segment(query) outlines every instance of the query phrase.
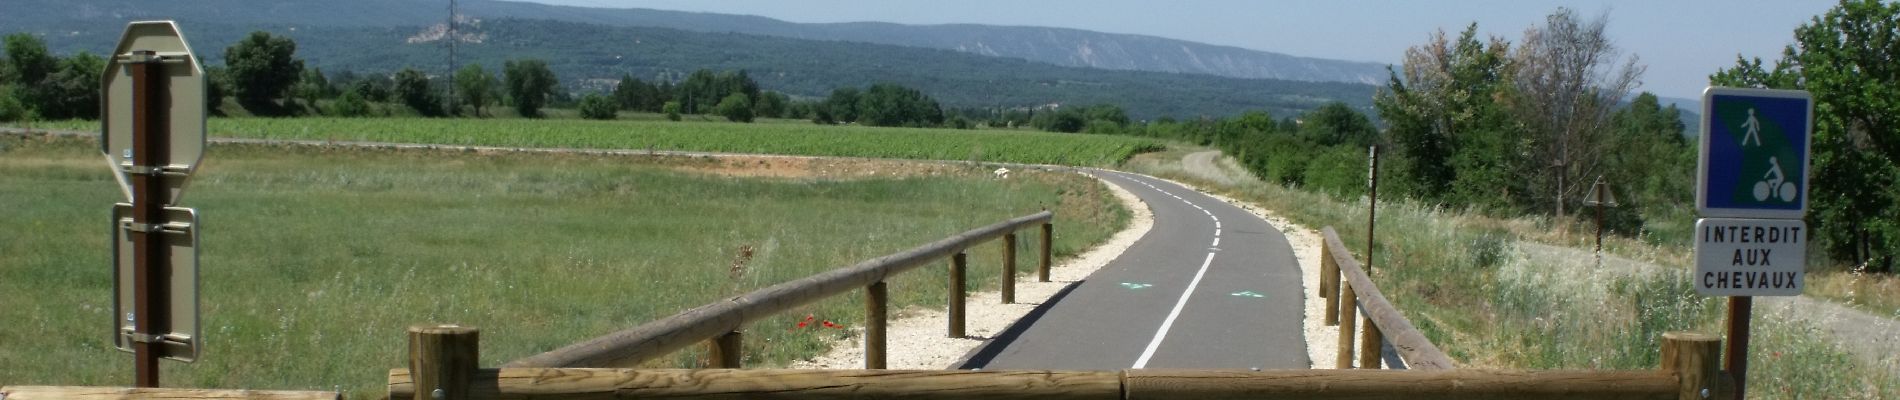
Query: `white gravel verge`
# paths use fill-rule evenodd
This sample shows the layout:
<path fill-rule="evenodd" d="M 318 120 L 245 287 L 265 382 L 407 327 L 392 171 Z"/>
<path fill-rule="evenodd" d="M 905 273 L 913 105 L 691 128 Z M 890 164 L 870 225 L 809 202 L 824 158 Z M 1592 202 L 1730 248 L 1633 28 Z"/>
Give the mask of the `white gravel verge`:
<path fill-rule="evenodd" d="M 1051 267 L 1051 282 L 1037 282 L 1033 273 L 1017 277 L 1016 304 L 1000 304 L 1000 292 L 990 291 L 971 294 L 966 303 L 966 332 L 969 337 L 964 339 L 947 339 L 944 310 L 914 307 L 895 312 L 887 327 L 887 367 L 891 369 L 946 369 L 989 338 L 1004 330 L 1057 292 L 1083 279 L 1119 256 L 1153 227 L 1153 215 L 1146 203 L 1131 193 L 1107 181 L 1102 181 L 1132 214 L 1128 226 L 1102 243 L 1073 258 L 1060 261 Z M 832 350 L 811 360 L 794 361 L 789 367 L 804 369 L 863 369 L 862 327 L 855 327 L 852 338 L 829 343 Z"/>

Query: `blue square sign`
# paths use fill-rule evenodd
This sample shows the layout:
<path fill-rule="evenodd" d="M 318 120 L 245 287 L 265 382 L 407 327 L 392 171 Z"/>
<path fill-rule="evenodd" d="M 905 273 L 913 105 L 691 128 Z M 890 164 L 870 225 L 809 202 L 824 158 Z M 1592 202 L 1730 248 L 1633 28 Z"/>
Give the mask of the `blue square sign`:
<path fill-rule="evenodd" d="M 1798 219 L 1804 216 L 1808 200 L 1810 152 L 1812 129 L 1812 98 L 1806 91 L 1709 87 L 1704 94 L 1696 198 L 1698 214 L 1703 217 Z"/>

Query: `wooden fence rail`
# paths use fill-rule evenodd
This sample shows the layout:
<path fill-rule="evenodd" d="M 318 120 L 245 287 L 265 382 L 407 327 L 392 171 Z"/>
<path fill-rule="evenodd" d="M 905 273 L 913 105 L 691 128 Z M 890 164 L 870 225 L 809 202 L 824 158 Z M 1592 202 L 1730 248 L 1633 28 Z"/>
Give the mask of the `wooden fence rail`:
<path fill-rule="evenodd" d="M 456 363 L 411 358 L 410 363 L 423 370 L 397 369 L 389 371 L 388 394 L 390 400 L 539 399 L 977 399 L 986 400 L 1009 399 L 1360 399 L 1404 398 L 1411 399 L 1695 399 L 1722 398 L 1731 391 L 1719 374 L 1720 339 L 1711 335 L 1674 332 L 1664 335 L 1660 369 L 1644 371 L 1523 371 L 1471 369 L 1426 371 L 1333 370 L 1124 370 L 1120 371 L 856 370 L 708 369 L 468 368 L 451 372 L 428 368 Z M 428 380 L 430 376 L 468 376 L 462 387 L 444 387 L 455 380 Z M 438 358 L 476 350 L 440 351 Z M 443 342 L 412 334 L 411 341 Z"/>
<path fill-rule="evenodd" d="M 871 300 L 881 303 L 884 299 L 880 287 L 871 288 L 892 276 L 953 256 L 960 261 L 965 250 L 981 243 L 1014 234 L 1018 230 L 1040 225 L 1043 234 L 1038 277 L 1046 282 L 1051 254 L 1052 212 L 1044 211 L 986 226 L 908 250 L 761 289 L 742 295 L 688 310 L 672 316 L 540 354 L 508 362 L 504 367 L 608 367 L 629 366 L 725 335 L 732 336 L 713 343 L 715 352 L 734 360 L 739 356 L 736 335 L 744 324 L 829 297 L 865 287 Z M 953 274 L 951 300 L 954 314 L 949 324 L 951 337 L 960 336 L 961 298 L 961 274 Z M 867 356 L 884 354 L 884 343 L 867 341 Z M 882 329 L 883 321 L 866 321 L 867 329 Z M 867 360 L 867 365 L 883 365 L 883 360 Z M 873 310 L 883 311 L 883 304 L 877 304 Z M 722 367 L 735 368 L 739 366 L 720 363 Z"/>
<path fill-rule="evenodd" d="M 241 390 L 209 389 L 97 387 L 57 386 L 0 386 L 0 399 L 11 400 L 69 399 L 126 400 L 144 399 L 161 400 L 193 399 L 206 400 L 336 400 L 341 398 L 337 392 L 313 391 Z"/>
<path fill-rule="evenodd" d="M 1354 258 L 1331 227 L 1324 227 L 1322 233 L 1325 242 L 1321 249 L 1322 266 L 1320 295 L 1327 298 L 1324 321 L 1329 325 L 1337 324 L 1340 328 L 1337 368 L 1352 368 L 1355 351 L 1353 334 L 1357 309 L 1364 309 L 1366 316 L 1365 334 L 1359 346 L 1359 364 L 1365 368 L 1380 368 L 1381 341 L 1389 341 L 1404 360 L 1410 370 L 1442 370 L 1455 368 L 1453 361 L 1412 325 L 1409 320 L 1387 300 Z"/>

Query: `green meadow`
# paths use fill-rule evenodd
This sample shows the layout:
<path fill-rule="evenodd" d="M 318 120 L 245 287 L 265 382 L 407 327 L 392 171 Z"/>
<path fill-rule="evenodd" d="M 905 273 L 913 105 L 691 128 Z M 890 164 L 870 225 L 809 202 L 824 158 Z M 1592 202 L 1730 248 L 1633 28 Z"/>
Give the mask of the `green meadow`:
<path fill-rule="evenodd" d="M 857 178 L 745 178 L 695 172 L 679 165 L 706 162 L 700 158 L 370 149 L 284 145 L 213 145 L 181 203 L 199 209 L 203 228 L 201 286 L 205 350 L 196 364 L 164 362 L 164 383 L 181 387 L 342 390 L 353 398 L 374 398 L 382 392 L 387 370 L 404 364 L 404 326 L 421 323 L 458 323 L 483 328 L 482 365 L 494 365 L 673 314 L 720 298 L 898 251 L 1047 207 L 1057 212 L 1057 256 L 1076 252 L 1125 225 L 1127 216 L 1098 181 L 1073 173 L 1025 171 L 1000 180 L 976 165 L 950 167 L 950 174 Z M 111 348 L 109 208 L 123 198 L 91 139 L 6 135 L 0 137 L 0 293 L 6 298 L 0 312 L 0 382 L 52 385 L 126 385 L 132 381 L 130 355 Z M 846 295 L 756 323 L 745 338 L 746 363 L 767 366 L 815 355 L 825 339 L 847 334 L 863 322 L 861 296 Z M 351 140 L 435 140 L 471 144 L 610 145 L 634 142 L 582 142 L 583 134 L 513 135 L 567 140 L 511 142 L 501 139 L 509 124 L 456 139 L 442 121 L 413 119 L 402 124 L 443 129 L 342 137 Z M 942 306 L 945 285 L 943 268 L 926 267 L 892 281 L 893 308 Z M 994 289 L 1001 245 L 972 248 L 972 290 Z M 214 121 L 213 128 L 247 137 L 326 138 L 327 132 L 247 131 Z M 653 366 L 697 366 L 700 354 L 690 349 Z M 807 314 L 845 328 L 793 329 Z M 295 120 L 307 126 L 335 126 L 356 121 Z M 1024 251 L 1020 265 L 1034 265 L 1034 251 Z M 1035 234 L 1020 236 L 1025 249 L 1033 249 Z M 621 130 L 623 125 L 599 125 L 596 130 Z"/>

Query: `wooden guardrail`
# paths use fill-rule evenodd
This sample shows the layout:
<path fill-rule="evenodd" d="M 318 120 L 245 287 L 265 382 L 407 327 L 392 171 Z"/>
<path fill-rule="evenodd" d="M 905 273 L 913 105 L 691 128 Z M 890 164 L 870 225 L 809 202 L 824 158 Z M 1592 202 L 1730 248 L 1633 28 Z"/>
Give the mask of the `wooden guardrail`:
<path fill-rule="evenodd" d="M 1098 371 L 914 370 L 648 369 L 524 368 L 480 369 L 454 360 L 477 353 L 474 329 L 463 327 L 424 327 L 411 329 L 410 369 L 393 369 L 388 375 L 389 400 L 537 399 L 946 399 L 1097 399 L 1104 400 L 1169 399 L 1358 399 L 1381 398 L 1434 399 L 1693 399 L 1726 398 L 1729 388 L 1718 371 L 1721 341 L 1713 335 L 1674 332 L 1663 335 L 1661 369 L 1646 371 L 1522 371 L 1473 369 L 1424 371 L 1359 370 L 1146 370 Z M 468 340 L 436 337 L 460 335 Z"/>
<path fill-rule="evenodd" d="M 206 400 L 229 399 L 275 400 L 339 400 L 338 392 L 308 391 L 221 390 L 217 389 L 150 388 L 53 386 L 0 386 L 0 399 L 12 400 L 65 399 L 121 399 L 125 400 L 144 399 L 201 399 Z"/>
<path fill-rule="evenodd" d="M 1412 325 L 1409 320 L 1386 299 L 1342 242 L 1332 227 L 1324 227 L 1321 232 L 1325 243 L 1321 248 L 1321 282 L 1318 294 L 1327 299 L 1324 308 L 1324 324 L 1339 326 L 1339 349 L 1336 368 L 1347 369 L 1353 368 L 1355 349 L 1353 337 L 1357 320 L 1355 314 L 1358 309 L 1365 309 L 1366 319 L 1357 359 L 1362 368 L 1381 368 L 1381 340 L 1390 341 L 1411 370 L 1446 370 L 1455 368 L 1453 361 Z"/>
<path fill-rule="evenodd" d="M 1039 224 L 1041 228 L 1041 252 L 1037 275 L 1040 281 L 1048 282 L 1053 228 L 1051 212 L 1045 211 L 989 225 L 898 253 L 864 261 L 854 265 L 779 284 L 686 311 L 638 326 L 507 363 L 504 367 L 606 367 L 629 366 L 682 349 L 695 343 L 708 341 L 714 368 L 739 368 L 741 329 L 743 324 L 863 287 L 867 295 L 866 346 L 866 368 L 879 369 L 885 367 L 885 311 L 888 305 L 884 281 L 890 277 L 947 258 L 951 259 L 950 275 L 948 336 L 956 338 L 964 337 L 964 272 L 967 262 L 964 250 L 990 240 L 1002 238 L 1005 246 L 1002 279 L 1003 303 L 1013 302 L 1014 290 L 1016 231 Z"/>

